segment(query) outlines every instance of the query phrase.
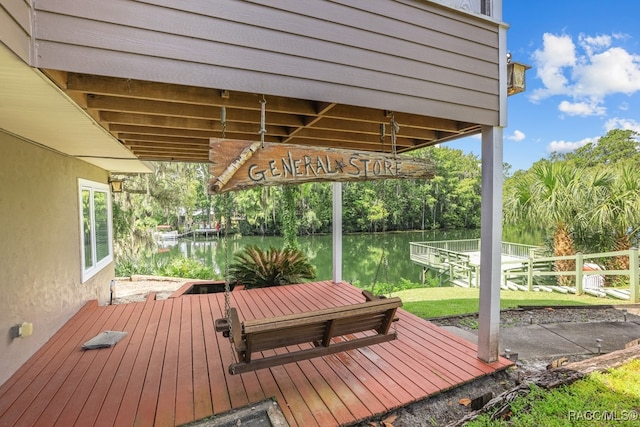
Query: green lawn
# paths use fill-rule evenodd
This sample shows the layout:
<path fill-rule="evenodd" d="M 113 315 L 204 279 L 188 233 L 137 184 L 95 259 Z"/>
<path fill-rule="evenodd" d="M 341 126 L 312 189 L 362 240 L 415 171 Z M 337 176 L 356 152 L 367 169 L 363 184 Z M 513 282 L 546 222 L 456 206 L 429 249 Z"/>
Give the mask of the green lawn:
<path fill-rule="evenodd" d="M 473 313 L 477 313 L 479 308 L 479 288 L 444 287 L 442 288 L 423 288 L 400 291 L 392 294 L 402 299 L 404 309 L 420 317 L 427 318 Z M 586 295 L 579 296 L 568 294 L 540 292 L 507 291 L 501 290 L 501 309 L 514 308 L 520 306 L 545 306 L 580 305 L 625 304 L 629 301 L 606 298 L 598 298 Z"/>

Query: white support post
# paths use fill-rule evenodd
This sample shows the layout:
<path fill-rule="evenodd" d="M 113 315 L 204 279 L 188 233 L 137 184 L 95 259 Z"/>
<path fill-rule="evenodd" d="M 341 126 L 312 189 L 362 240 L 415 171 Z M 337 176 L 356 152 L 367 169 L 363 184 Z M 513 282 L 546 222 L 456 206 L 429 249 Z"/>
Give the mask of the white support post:
<path fill-rule="evenodd" d="M 342 282 L 342 182 L 334 182 L 332 186 L 332 191 L 333 195 L 332 199 L 333 207 L 333 224 L 332 228 L 333 240 L 333 259 L 332 263 L 333 279 L 334 284 Z"/>
<path fill-rule="evenodd" d="M 492 362 L 498 359 L 499 345 L 500 295 L 501 269 L 502 206 L 503 156 L 503 130 L 499 127 L 482 126 L 482 174 L 481 229 L 480 289 L 479 296 L 480 300 L 478 338 L 478 357 L 483 361 Z"/>

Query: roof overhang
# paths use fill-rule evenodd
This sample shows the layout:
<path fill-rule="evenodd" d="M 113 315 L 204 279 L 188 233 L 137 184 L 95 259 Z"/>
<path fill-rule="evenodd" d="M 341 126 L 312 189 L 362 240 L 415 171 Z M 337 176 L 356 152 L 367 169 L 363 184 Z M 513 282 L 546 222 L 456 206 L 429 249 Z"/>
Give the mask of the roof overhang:
<path fill-rule="evenodd" d="M 0 128 L 19 137 L 97 166 L 111 172 L 126 173 L 149 173 L 153 171 L 150 165 L 139 160 L 132 152 L 98 124 L 62 91 L 38 70 L 30 67 L 0 42 Z"/>

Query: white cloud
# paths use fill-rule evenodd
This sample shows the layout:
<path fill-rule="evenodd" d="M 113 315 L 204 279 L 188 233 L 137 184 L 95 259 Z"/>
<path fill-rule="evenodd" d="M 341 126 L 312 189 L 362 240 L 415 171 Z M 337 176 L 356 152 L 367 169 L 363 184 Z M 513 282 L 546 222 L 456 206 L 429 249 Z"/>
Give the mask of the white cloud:
<path fill-rule="evenodd" d="M 605 35 L 592 36 L 588 36 L 584 34 L 579 34 L 579 43 L 582 48 L 586 51 L 588 56 L 590 56 L 596 51 L 600 51 L 605 48 L 609 47 L 611 44 L 611 36 Z"/>
<path fill-rule="evenodd" d="M 506 137 L 506 139 L 516 141 L 516 142 L 524 140 L 526 136 L 523 132 L 519 130 L 515 130 L 512 135 Z"/>
<path fill-rule="evenodd" d="M 573 75 L 576 81 L 575 90 L 575 95 L 596 97 L 600 99 L 610 94 L 617 93 L 632 94 L 640 89 L 640 56 L 632 55 L 622 48 L 615 47 L 589 57 L 589 62 L 575 66 Z"/>
<path fill-rule="evenodd" d="M 584 117 L 591 116 L 603 116 L 606 112 L 606 108 L 605 108 L 596 102 L 574 102 L 574 103 L 564 100 L 559 104 L 558 108 L 561 112 L 571 116 L 580 116 Z"/>
<path fill-rule="evenodd" d="M 579 141 L 574 142 L 564 141 L 553 141 L 548 145 L 547 150 L 550 153 L 555 152 L 562 153 L 566 153 L 574 151 L 579 148 L 590 143 L 596 142 L 598 138 L 586 138 Z"/>
<path fill-rule="evenodd" d="M 632 130 L 636 132 L 640 133 L 640 122 L 632 119 L 613 118 L 609 120 L 605 123 L 605 129 L 607 132 L 614 129 Z"/>
<path fill-rule="evenodd" d="M 534 91 L 532 98 L 536 99 L 541 99 L 554 94 L 563 94 L 568 92 L 569 81 L 564 74 L 563 69 L 576 65 L 576 55 L 575 46 L 570 36 L 566 35 L 558 36 L 548 33 L 543 34 L 543 46 L 542 50 L 536 50 L 533 55 L 538 77 L 542 80 L 544 88 Z"/>
<path fill-rule="evenodd" d="M 571 98 L 571 102 L 565 100 L 560 108 L 565 114 L 592 115 L 600 115 L 605 113 L 599 109 L 607 96 L 619 93 L 630 95 L 640 90 L 640 55 L 633 54 L 622 48 L 613 45 L 614 41 L 625 39 L 627 35 L 619 34 L 590 36 L 583 34 L 579 34 L 576 45 L 571 36 L 546 33 L 543 36 L 543 47 L 533 53 L 534 66 L 537 71 L 537 77 L 541 80 L 543 87 L 533 91 L 530 99 L 534 102 L 556 95 L 563 95 Z"/>

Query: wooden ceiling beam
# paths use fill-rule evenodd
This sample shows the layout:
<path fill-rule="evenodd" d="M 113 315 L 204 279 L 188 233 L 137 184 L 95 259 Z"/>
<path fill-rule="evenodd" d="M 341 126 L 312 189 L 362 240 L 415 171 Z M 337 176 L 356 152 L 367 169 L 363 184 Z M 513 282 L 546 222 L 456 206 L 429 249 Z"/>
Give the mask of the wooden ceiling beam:
<path fill-rule="evenodd" d="M 188 144 L 196 146 L 199 148 L 202 147 L 208 148 L 210 140 L 209 138 L 205 139 L 196 139 L 156 136 L 158 135 L 146 135 L 126 134 L 121 136 L 119 139 L 128 143 L 135 142 L 149 144 L 153 143 L 155 144 L 174 143 L 179 145 Z M 248 139 L 246 134 L 229 134 L 227 139 L 241 139 L 258 141 L 259 139 L 254 136 Z M 265 141 L 276 143 L 280 143 L 281 139 L 277 137 L 265 137 Z"/>
<path fill-rule="evenodd" d="M 176 144 L 157 144 L 151 145 L 139 142 L 127 142 L 125 145 L 129 148 L 136 151 L 156 151 L 160 152 L 165 151 L 169 152 L 192 153 L 190 154 L 209 152 L 209 146 L 199 146 Z"/>
<path fill-rule="evenodd" d="M 339 119 L 323 117 L 315 123 L 312 128 L 317 129 L 331 130 L 340 128 L 343 132 L 351 132 L 368 134 L 373 135 L 380 135 L 380 124 L 376 123 L 360 121 L 348 121 Z M 398 136 L 408 137 L 425 140 L 434 140 L 437 133 L 433 130 L 405 127 L 401 126 Z M 385 129 L 385 135 L 386 139 L 390 139 L 390 128 L 387 122 Z"/>
<path fill-rule="evenodd" d="M 347 133 L 330 130 L 311 129 L 305 128 L 295 134 L 295 136 L 290 140 L 303 138 L 308 139 L 341 141 L 341 142 L 357 144 L 362 143 L 377 144 L 382 148 L 382 144 L 378 135 L 367 134 Z M 413 140 L 408 140 L 405 138 L 397 138 L 397 145 L 409 147 L 414 145 Z M 388 140 L 384 143 L 390 145 Z"/>
<path fill-rule="evenodd" d="M 198 149 L 200 148 L 196 148 L 173 146 L 152 146 L 136 144 L 127 145 L 127 147 L 135 152 L 158 153 L 166 152 L 167 153 L 174 153 L 184 155 L 195 155 L 199 156 L 204 154 L 208 155 L 209 151 L 209 147 Z"/>
<path fill-rule="evenodd" d="M 98 95 L 102 95 L 193 104 L 198 104 L 204 106 L 220 106 L 260 111 L 262 95 L 239 92 L 228 92 L 228 98 L 222 96 L 222 90 L 215 88 L 207 88 L 109 77 L 88 75 L 75 73 L 69 73 L 66 77 L 66 81 L 63 87 L 70 91 L 75 91 Z M 265 96 L 269 111 L 292 114 L 312 115 L 317 114 L 317 108 L 314 102 L 283 97 Z"/>
<path fill-rule="evenodd" d="M 141 124 L 132 125 L 121 123 L 110 123 L 108 127 L 109 131 L 115 134 L 127 133 L 151 135 L 180 136 L 195 138 L 220 138 L 222 134 L 222 127 L 220 123 L 212 123 L 212 130 L 188 129 L 139 125 Z M 239 123 L 227 123 L 226 132 L 231 133 L 254 135 L 258 135 L 254 125 Z M 268 126 L 266 127 L 268 135 L 274 136 L 283 137 L 289 134 L 288 128 L 279 126 Z"/>
<path fill-rule="evenodd" d="M 142 152 L 135 152 L 133 153 L 143 161 L 158 161 L 181 162 L 190 162 L 205 163 L 209 163 L 208 152 L 206 156 L 200 155 L 189 155 L 170 153 Z"/>
<path fill-rule="evenodd" d="M 138 114 L 188 118 L 221 121 L 220 111 L 210 107 L 198 105 L 169 102 L 101 96 L 88 96 L 87 103 L 88 108 L 103 111 Z M 227 126 L 232 123 L 237 122 L 252 124 L 260 123 L 260 111 L 254 111 L 231 109 L 227 109 L 226 114 Z M 268 111 L 268 123 L 285 126 L 300 126 L 304 124 L 304 120 L 301 116 L 279 113 L 275 113 Z M 255 126 L 256 132 L 260 129 Z"/>
<path fill-rule="evenodd" d="M 318 115 L 304 119 L 304 127 L 299 127 L 292 129 L 288 137 L 283 140 L 283 142 L 287 142 L 291 140 L 295 135 L 303 129 L 313 126 L 317 121 L 321 119 L 322 115 L 328 111 L 336 105 L 335 103 L 320 103 L 317 105 L 318 109 Z"/>
<path fill-rule="evenodd" d="M 336 119 L 370 122 L 380 124 L 384 123 L 388 124 L 390 121 L 390 116 L 388 116 L 386 111 L 382 110 L 360 107 L 354 107 L 342 105 L 338 105 L 325 114 L 325 117 Z M 395 121 L 402 127 L 413 127 L 431 130 L 438 130 L 450 132 L 460 132 L 458 122 L 445 119 L 441 119 L 395 112 Z"/>
<path fill-rule="evenodd" d="M 43 70 L 72 100 L 112 134 L 126 145 L 142 160 L 159 160 L 208 161 L 209 138 L 222 138 L 221 112 L 225 108 L 225 137 L 229 139 L 259 141 L 260 113 L 262 94 L 231 92 L 216 88 L 207 88 L 70 73 L 51 70 Z M 334 147 L 365 151 L 391 152 L 390 130 L 391 113 L 384 110 L 331 103 L 271 96 L 266 96 L 266 142 L 291 143 L 307 146 Z M 396 140 L 398 152 L 407 152 L 419 147 L 429 146 L 479 132 L 481 127 L 476 124 L 396 112 L 392 115 L 400 127 Z M 385 124 L 383 140 L 381 134 L 381 124 Z"/>
<path fill-rule="evenodd" d="M 112 134 L 120 135 L 124 133 L 146 135 L 174 136 L 178 136 L 194 138 L 207 138 L 220 137 L 221 129 L 205 130 L 195 130 L 160 127 L 111 123 L 108 129 Z"/>
<path fill-rule="evenodd" d="M 141 141 L 157 142 L 161 143 L 163 142 L 183 144 L 208 145 L 209 141 L 209 138 L 197 138 L 177 137 L 173 136 L 151 135 L 144 135 L 136 134 L 122 133 L 118 135 L 120 140 L 131 141 Z"/>
<path fill-rule="evenodd" d="M 148 115 L 129 113 L 123 113 L 107 111 L 100 112 L 100 121 L 108 124 L 107 129 L 112 123 L 144 126 L 185 129 L 215 130 L 215 121 L 189 118 L 183 118 L 152 115 Z"/>
<path fill-rule="evenodd" d="M 131 113 L 194 118 L 220 120 L 220 113 L 219 109 L 209 106 L 172 102 L 161 101 L 98 95 L 88 95 L 87 100 L 87 108 L 95 109 L 105 111 L 126 112 Z"/>
<path fill-rule="evenodd" d="M 329 147 L 361 151 L 381 152 L 381 145 L 377 143 L 358 142 L 357 145 L 353 142 L 347 142 L 331 140 L 298 138 L 293 138 L 290 143 L 304 146 Z M 391 153 L 391 147 L 387 146 L 384 152 Z"/>

